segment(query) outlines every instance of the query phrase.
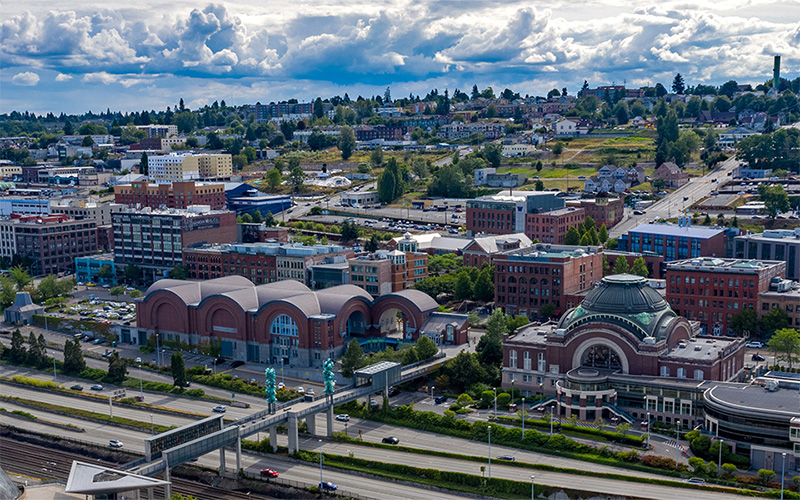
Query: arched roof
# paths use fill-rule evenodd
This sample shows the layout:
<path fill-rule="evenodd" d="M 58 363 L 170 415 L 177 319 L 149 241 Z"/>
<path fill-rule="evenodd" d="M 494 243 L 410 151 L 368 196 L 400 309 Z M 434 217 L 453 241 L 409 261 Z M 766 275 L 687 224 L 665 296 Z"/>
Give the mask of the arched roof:
<path fill-rule="evenodd" d="M 317 291 L 316 295 L 319 303 L 321 312 L 323 313 L 336 315 L 350 300 L 357 298 L 365 300 L 368 305 L 372 303 L 372 299 L 371 295 L 361 288 L 354 285 L 347 284 L 328 288 Z"/>
<path fill-rule="evenodd" d="M 418 290 L 406 289 L 379 297 L 375 302 L 376 302 L 388 299 L 392 297 L 398 297 L 406 299 L 412 303 L 422 312 L 428 312 L 438 308 L 438 304 L 435 300 L 425 293 Z"/>
<path fill-rule="evenodd" d="M 200 282 L 169 279 L 162 279 L 157 281 L 149 287 L 144 296 L 145 301 L 153 293 L 164 290 L 172 292 L 176 295 L 186 304 L 197 304 L 211 296 L 248 288 L 254 288 L 253 283 L 241 276 L 228 276 Z"/>

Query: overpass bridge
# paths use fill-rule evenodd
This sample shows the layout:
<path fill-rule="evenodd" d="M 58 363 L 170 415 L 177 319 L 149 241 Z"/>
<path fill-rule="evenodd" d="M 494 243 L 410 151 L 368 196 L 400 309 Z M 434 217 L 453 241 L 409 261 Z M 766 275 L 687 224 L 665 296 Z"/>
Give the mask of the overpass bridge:
<path fill-rule="evenodd" d="M 234 448 L 236 455 L 236 472 L 241 468 L 241 439 L 260 432 L 268 432 L 272 448 L 277 451 L 277 425 L 286 424 L 288 431 L 288 450 L 290 455 L 299 449 L 298 427 L 300 419 L 305 419 L 310 434 L 317 434 L 316 418 L 319 413 L 325 413 L 327 422 L 326 431 L 328 436 L 332 433 L 334 417 L 334 407 L 379 392 L 386 395 L 390 386 L 407 382 L 427 375 L 437 370 L 446 360 L 443 352 L 434 359 L 402 369 L 398 363 L 388 362 L 379 362 L 356 371 L 354 387 L 345 388 L 330 395 L 324 395 L 312 401 L 293 400 L 276 406 L 275 411 L 263 410 L 226 425 L 221 415 L 215 415 L 145 439 L 145 457 L 124 465 L 122 469 L 146 476 L 150 476 L 164 472 L 164 481 L 169 481 L 171 469 L 215 450 L 220 450 L 220 474 L 226 474 L 225 448 Z M 165 489 L 166 498 L 170 498 L 171 493 L 168 485 Z"/>

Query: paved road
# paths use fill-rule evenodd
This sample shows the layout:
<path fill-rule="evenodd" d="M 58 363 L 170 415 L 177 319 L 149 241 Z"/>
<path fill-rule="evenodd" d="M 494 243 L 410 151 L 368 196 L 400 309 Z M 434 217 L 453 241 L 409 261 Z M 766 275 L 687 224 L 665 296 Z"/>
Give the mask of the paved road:
<path fill-rule="evenodd" d="M 342 443 L 323 441 L 316 437 L 308 437 L 301 441 L 302 449 L 317 450 L 321 447 L 324 452 L 346 455 L 352 452 L 355 457 L 474 474 L 480 474 L 481 463 L 426 456 L 380 449 L 364 448 Z M 143 440 L 148 433 L 92 423 L 8 404 L 3 405 L 10 410 L 19 409 L 28 411 L 42 418 L 75 425 L 87 429 L 86 433 L 75 435 L 79 439 L 106 447 L 109 439 L 120 439 L 130 451 L 143 452 Z M 457 498 L 457 495 L 437 495 L 415 488 L 393 484 L 390 488 L 382 482 L 323 469 L 323 479 L 339 484 L 342 490 L 376 498 Z M 622 494 L 657 499 L 672 500 L 685 497 L 687 490 L 589 477 L 580 477 L 580 488 L 608 494 Z M 283 478 L 314 484 L 318 481 L 320 472 L 317 467 L 294 463 L 280 457 L 261 457 L 244 453 L 241 463 L 248 472 L 256 473 L 260 468 L 268 467 L 279 471 Z M 432 434 L 406 430 L 401 438 L 403 444 L 420 448 L 445 450 L 478 456 L 489 449 L 487 445 Z M 535 474 L 537 483 L 555 486 L 575 486 L 575 475 L 523 470 L 492 462 L 492 477 L 527 481 L 531 473 Z M 560 465 L 560 458 L 496 447 L 492 451 L 493 456 L 510 453 L 515 454 L 519 461 Z M 724 494 L 692 490 L 692 499 L 711 500 L 730 497 Z M 25 423 L 24 427 L 51 434 L 60 434 L 64 432 L 39 423 Z M 219 466 L 218 454 L 214 452 L 200 458 L 197 463 L 211 467 Z M 364 431 L 365 439 L 369 441 L 386 431 L 378 423 L 378 428 Z M 226 463 L 230 470 L 235 470 L 235 457 L 233 453 L 226 453 Z M 439 440 L 445 438 L 450 441 L 431 445 L 431 438 Z M 278 443 L 285 444 L 287 437 L 280 434 Z M 638 472 L 640 476 L 659 477 Z M 593 470 L 596 464 L 586 464 Z"/>
<path fill-rule="evenodd" d="M 609 231 L 609 236 L 616 238 L 637 226 L 657 218 L 670 218 L 680 216 L 686 208 L 697 201 L 707 196 L 729 178 L 727 174 L 738 165 L 738 160 L 730 158 L 713 171 L 702 177 L 691 178 L 689 182 L 646 209 L 646 215 L 634 215 L 630 210 L 626 208 L 626 218 Z M 714 178 L 720 182 L 715 182 Z"/>

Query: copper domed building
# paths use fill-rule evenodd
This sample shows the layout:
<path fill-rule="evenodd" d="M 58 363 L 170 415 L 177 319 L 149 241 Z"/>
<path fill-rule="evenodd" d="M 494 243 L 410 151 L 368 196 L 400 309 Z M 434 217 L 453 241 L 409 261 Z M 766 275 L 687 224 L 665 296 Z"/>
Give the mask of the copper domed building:
<path fill-rule="evenodd" d="M 661 294 L 650 286 L 647 279 L 634 275 L 623 274 L 605 277 L 592 289 L 578 306 L 569 310 L 555 323 L 525 325 L 504 340 L 503 385 L 513 385 L 526 393 L 552 396 L 559 414 L 568 417 L 575 414 L 582 420 L 619 417 L 631 421 L 645 417 L 646 412 L 670 424 L 681 419 L 687 424 L 699 419 L 701 414 L 697 399 L 702 392 L 698 386 L 704 381 L 723 381 L 736 379 L 744 366 L 744 339 L 698 336 L 696 325 L 675 313 Z"/>

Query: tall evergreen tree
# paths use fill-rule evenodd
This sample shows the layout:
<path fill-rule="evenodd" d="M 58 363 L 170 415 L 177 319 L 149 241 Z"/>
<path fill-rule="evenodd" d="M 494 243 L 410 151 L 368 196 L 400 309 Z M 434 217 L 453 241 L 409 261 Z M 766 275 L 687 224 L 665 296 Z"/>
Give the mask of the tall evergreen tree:
<path fill-rule="evenodd" d="M 355 370 L 356 370 L 363 366 L 364 357 L 364 353 L 358 339 L 352 339 L 349 344 L 341 360 L 341 369 L 340 369 L 342 376 L 349 378 L 353 376 Z"/>
<path fill-rule="evenodd" d="M 186 387 L 186 374 L 184 358 L 180 352 L 174 352 L 171 357 L 171 367 L 170 365 L 171 373 L 173 378 L 174 386 L 182 388 Z"/>
<path fill-rule="evenodd" d="M 644 261 L 643 257 L 638 257 L 634 262 L 630 272 L 632 274 L 640 276 L 644 278 L 648 278 L 650 274 L 645 261 Z"/>
<path fill-rule="evenodd" d="M 623 256 L 620 256 L 616 259 L 612 275 L 613 274 L 626 274 L 630 272 L 630 267 L 628 263 L 627 258 Z"/>

